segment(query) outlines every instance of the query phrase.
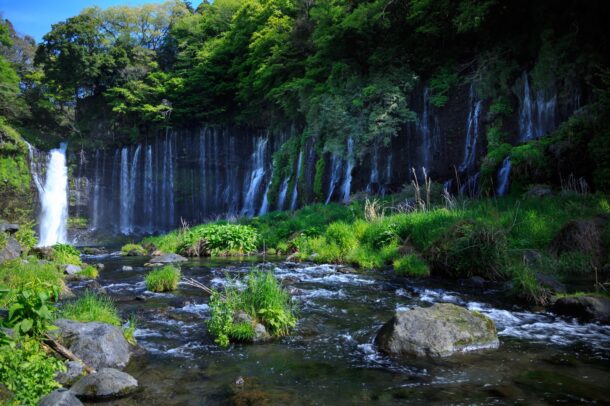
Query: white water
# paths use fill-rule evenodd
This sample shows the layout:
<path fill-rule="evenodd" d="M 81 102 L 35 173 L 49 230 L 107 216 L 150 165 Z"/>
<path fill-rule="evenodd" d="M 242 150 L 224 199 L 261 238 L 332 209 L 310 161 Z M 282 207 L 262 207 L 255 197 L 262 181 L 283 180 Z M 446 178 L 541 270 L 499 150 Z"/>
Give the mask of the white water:
<path fill-rule="evenodd" d="M 476 100 L 474 86 L 472 83 L 470 89 L 470 109 L 467 120 L 467 126 L 466 137 L 464 147 L 464 155 L 463 160 L 459 168 L 460 172 L 464 172 L 474 168 L 476 161 L 476 147 L 478 142 L 479 132 L 479 122 L 482 105 L 481 100 Z"/>
<path fill-rule="evenodd" d="M 347 163 L 345 169 L 344 179 L 341 190 L 342 194 L 342 202 L 349 203 L 351 190 L 352 172 L 354 167 L 354 155 L 353 151 L 354 145 L 353 140 L 350 136 L 347 143 Z"/>
<path fill-rule="evenodd" d="M 429 125 L 429 90 L 426 86 L 423 91 L 423 108 L 422 115 L 419 121 L 418 126 L 419 131 L 422 137 L 422 166 L 429 168 L 430 162 L 432 143 Z"/>
<path fill-rule="evenodd" d="M 66 151 L 67 145 L 63 142 L 58 149 L 50 150 L 48 164 L 46 174 L 46 179 L 41 196 L 42 211 L 40 219 L 40 235 L 39 246 L 51 246 L 58 243 L 67 243 L 68 196 L 68 171 L 66 161 Z"/>
<path fill-rule="evenodd" d="M 281 185 L 278 197 L 277 209 L 279 210 L 283 210 L 284 208 L 285 203 L 288 191 L 289 181 L 290 183 L 290 178 L 288 177 L 283 180 L 283 181 Z"/>
<path fill-rule="evenodd" d="M 374 151 L 372 156 L 372 160 L 371 171 L 368 184 L 367 183 L 366 191 L 368 194 L 372 194 L 379 183 L 379 175 L 378 152 L 379 154 L 378 146 L 375 146 Z"/>
<path fill-rule="evenodd" d="M 505 196 L 508 191 L 509 187 L 509 182 L 511 167 L 510 157 L 506 157 L 503 162 L 502 166 L 498 173 L 497 180 L 497 185 L 496 192 L 497 196 Z"/>
<path fill-rule="evenodd" d="M 298 195 L 298 188 L 297 190 L 299 180 L 301 175 L 301 170 L 303 155 L 303 151 L 300 151 L 297 165 L 297 169 L 296 178 L 294 184 L 291 201 L 290 210 L 294 211 L 296 209 L 298 200 L 297 201 Z"/>
<path fill-rule="evenodd" d="M 544 136 L 555 128 L 555 118 L 557 99 L 555 93 L 548 96 L 544 90 L 538 90 L 535 95 L 535 100 L 532 95 L 527 72 L 523 72 L 522 76 L 523 88 L 522 96 L 519 114 L 519 133 L 521 142 L 526 141 Z"/>
<path fill-rule="evenodd" d="M 261 184 L 265 175 L 265 161 L 268 138 L 259 137 L 256 142 L 256 146 L 251 158 L 251 163 L 250 178 L 248 183 L 247 192 L 245 196 L 243 204 L 242 215 L 251 216 L 256 215 L 254 205 L 256 201 L 256 197 L 258 196 Z M 299 162 L 299 168 L 300 166 L 300 160 Z"/>
<path fill-rule="evenodd" d="M 342 164 L 342 160 L 336 155 L 332 153 L 331 160 L 331 176 L 329 184 L 329 187 L 325 204 L 328 204 L 331 200 L 336 187 L 339 181 L 341 174 Z"/>

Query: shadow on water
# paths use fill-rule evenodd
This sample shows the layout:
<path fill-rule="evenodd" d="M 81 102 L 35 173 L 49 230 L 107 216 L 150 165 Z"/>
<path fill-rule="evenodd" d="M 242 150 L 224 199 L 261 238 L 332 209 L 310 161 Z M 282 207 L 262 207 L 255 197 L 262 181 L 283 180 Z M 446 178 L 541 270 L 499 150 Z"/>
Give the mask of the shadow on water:
<path fill-rule="evenodd" d="M 145 352 L 135 356 L 125 370 L 138 379 L 143 390 L 131 398 L 113 401 L 112 405 L 288 404 L 292 405 L 329 404 L 397 404 L 473 404 L 610 402 L 609 386 L 610 328 L 594 324 L 585 325 L 549 314 L 532 312 L 497 300 L 493 291 L 485 292 L 453 291 L 429 281 L 409 281 L 380 273 L 351 274 L 338 272 L 334 266 L 287 263 L 268 259 L 263 266 L 272 270 L 292 292 L 299 309 L 299 323 L 293 335 L 270 343 L 255 345 L 233 345 L 226 350 L 216 346 L 208 334 L 205 322 L 209 316 L 208 299 L 203 293 L 183 284 L 172 294 L 156 294 L 145 290 L 144 281 L 146 258 L 106 256 L 87 258 L 89 262 L 105 263 L 99 282 L 114 299 L 125 317 L 134 313 L 138 321 L 136 337 Z M 392 358 L 377 352 L 372 342 L 377 331 L 396 309 L 417 305 L 428 305 L 435 302 L 453 302 L 487 314 L 496 322 L 501 341 L 499 350 L 439 359 Z M 261 264 L 260 258 L 222 259 L 192 260 L 182 266 L 183 274 L 220 289 L 228 279 Z M 133 266 L 131 271 L 121 270 L 124 265 Z M 242 376 L 243 384 L 235 383 Z"/>

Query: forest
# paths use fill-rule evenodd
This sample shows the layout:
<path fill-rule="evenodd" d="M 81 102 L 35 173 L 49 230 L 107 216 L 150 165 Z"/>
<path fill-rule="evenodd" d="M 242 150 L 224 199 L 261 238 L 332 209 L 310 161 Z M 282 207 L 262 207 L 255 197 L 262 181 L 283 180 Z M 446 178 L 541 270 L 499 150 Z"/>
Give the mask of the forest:
<path fill-rule="evenodd" d="M 404 0 L 202 0 L 170 0 L 145 4 L 102 7 L 86 0 L 80 13 L 54 22 L 38 42 L 0 13 L 0 405 L 76 405 L 110 401 L 119 405 L 274 404 L 495 404 L 608 403 L 610 370 L 610 121 L 610 3 L 604 1 Z"/>

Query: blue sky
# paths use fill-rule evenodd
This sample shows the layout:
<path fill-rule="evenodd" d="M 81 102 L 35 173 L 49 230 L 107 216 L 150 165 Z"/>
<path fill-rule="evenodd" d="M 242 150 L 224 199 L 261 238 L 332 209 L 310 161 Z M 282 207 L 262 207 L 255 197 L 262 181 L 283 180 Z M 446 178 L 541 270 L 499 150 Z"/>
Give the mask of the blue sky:
<path fill-rule="evenodd" d="M 139 5 L 149 3 L 161 3 L 161 0 L 52 0 L 0 0 L 0 13 L 11 21 L 17 31 L 22 34 L 27 34 L 33 37 L 39 42 L 42 38 L 50 29 L 52 24 L 62 21 L 77 14 L 83 9 L 87 7 L 96 5 L 104 8 L 116 5 Z M 200 0 L 194 0 L 190 3 L 195 7 L 202 1 Z"/>

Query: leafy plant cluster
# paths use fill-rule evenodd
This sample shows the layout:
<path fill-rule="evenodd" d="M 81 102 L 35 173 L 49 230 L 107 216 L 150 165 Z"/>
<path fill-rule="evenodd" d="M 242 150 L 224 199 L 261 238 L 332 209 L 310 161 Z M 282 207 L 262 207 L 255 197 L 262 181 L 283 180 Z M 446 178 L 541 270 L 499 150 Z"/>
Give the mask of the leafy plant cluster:
<path fill-rule="evenodd" d="M 283 288 L 271 272 L 252 271 L 244 281 L 245 289 L 239 290 L 237 280 L 232 280 L 223 292 L 214 291 L 210 300 L 211 317 L 208 323 L 208 329 L 215 338 L 215 342 L 222 346 L 228 346 L 231 341 L 251 341 L 255 338 L 254 323 L 260 323 L 264 325 L 271 336 L 278 337 L 287 335 L 296 324 L 295 310 L 289 295 Z M 239 313 L 244 313 L 249 316 L 250 320 L 239 317 Z"/>

